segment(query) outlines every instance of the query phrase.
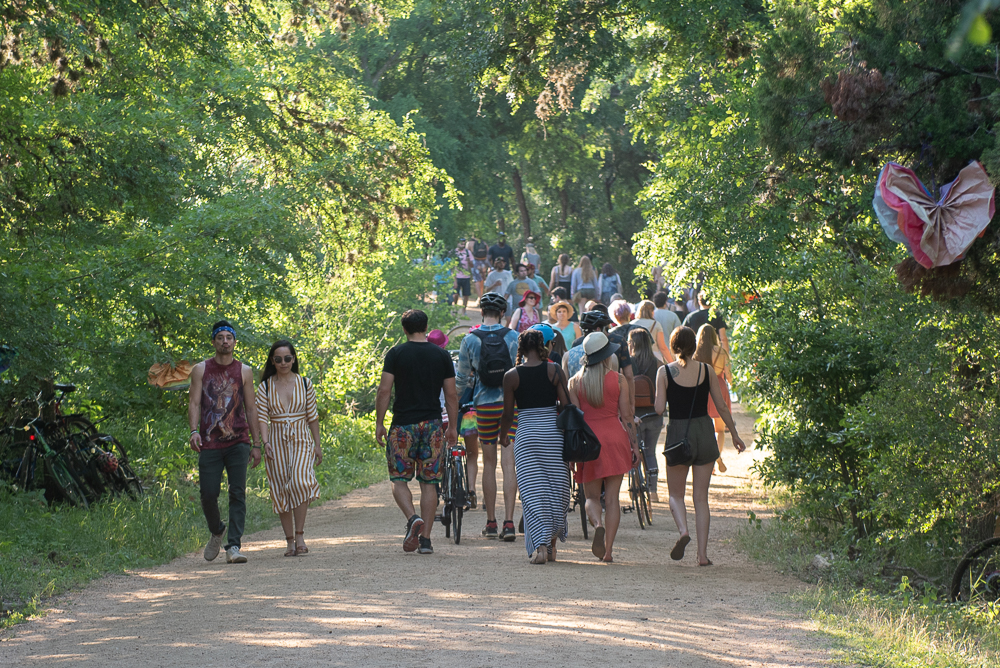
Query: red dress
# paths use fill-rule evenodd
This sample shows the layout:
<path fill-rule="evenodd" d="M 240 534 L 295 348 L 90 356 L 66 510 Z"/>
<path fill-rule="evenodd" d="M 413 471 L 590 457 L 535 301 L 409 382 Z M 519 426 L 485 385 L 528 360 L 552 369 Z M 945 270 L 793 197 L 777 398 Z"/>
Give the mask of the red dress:
<path fill-rule="evenodd" d="M 619 373 L 614 371 L 609 371 L 604 378 L 604 405 L 599 408 L 591 407 L 583 393 L 578 394 L 586 422 L 594 432 L 601 444 L 601 454 L 596 461 L 582 463 L 582 469 L 578 468 L 578 480 L 583 483 L 602 478 L 625 474 L 632 468 L 632 451 L 628 436 L 619 418 Z"/>

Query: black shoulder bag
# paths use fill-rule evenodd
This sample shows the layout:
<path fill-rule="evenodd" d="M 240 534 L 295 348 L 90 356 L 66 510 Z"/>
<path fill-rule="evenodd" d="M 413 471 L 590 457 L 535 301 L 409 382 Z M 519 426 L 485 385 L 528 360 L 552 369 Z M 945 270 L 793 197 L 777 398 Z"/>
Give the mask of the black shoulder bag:
<path fill-rule="evenodd" d="M 569 403 L 560 410 L 556 420 L 556 425 L 563 433 L 563 460 L 568 463 L 577 463 L 593 461 L 599 458 L 601 450 L 601 445 L 596 435 L 586 422 L 583 411 L 573 403 Z M 559 378 L 564 388 L 566 396 L 570 395 L 560 368 Z"/>
<path fill-rule="evenodd" d="M 702 363 L 699 362 L 699 368 L 698 379 L 695 386 L 692 388 L 694 391 L 688 421 L 686 426 L 684 438 L 682 440 L 672 443 L 666 445 L 663 452 L 668 466 L 673 466 L 690 465 L 694 458 L 694 454 L 693 449 L 688 439 L 691 418 L 697 395 L 697 391 L 700 384 L 700 380 L 702 368 Z"/>

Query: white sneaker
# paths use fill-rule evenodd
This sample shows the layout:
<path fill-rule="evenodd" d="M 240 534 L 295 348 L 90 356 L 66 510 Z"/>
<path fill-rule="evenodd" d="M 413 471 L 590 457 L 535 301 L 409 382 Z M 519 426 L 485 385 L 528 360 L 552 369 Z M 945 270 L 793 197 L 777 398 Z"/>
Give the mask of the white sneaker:
<path fill-rule="evenodd" d="M 238 546 L 231 546 L 226 551 L 226 555 L 227 563 L 247 563 L 247 557 L 241 554 Z"/>
<path fill-rule="evenodd" d="M 226 533 L 225 525 L 219 534 L 213 534 L 204 549 L 203 557 L 208 561 L 212 561 L 219 555 L 223 540 Z"/>

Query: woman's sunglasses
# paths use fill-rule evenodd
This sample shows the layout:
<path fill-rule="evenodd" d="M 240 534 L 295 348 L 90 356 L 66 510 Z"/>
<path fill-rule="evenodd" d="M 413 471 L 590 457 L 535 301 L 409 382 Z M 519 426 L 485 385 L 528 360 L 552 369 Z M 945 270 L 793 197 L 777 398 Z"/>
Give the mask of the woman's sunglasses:
<path fill-rule="evenodd" d="M 294 359 L 294 355 L 287 355 L 282 358 L 281 356 L 274 356 L 273 361 L 276 365 L 282 362 L 287 363 L 291 363 Z"/>

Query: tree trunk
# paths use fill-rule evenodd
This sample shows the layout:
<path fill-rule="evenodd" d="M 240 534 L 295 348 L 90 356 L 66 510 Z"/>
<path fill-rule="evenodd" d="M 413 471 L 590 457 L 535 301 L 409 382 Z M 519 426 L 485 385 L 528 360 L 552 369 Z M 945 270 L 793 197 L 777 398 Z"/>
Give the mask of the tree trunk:
<path fill-rule="evenodd" d="M 567 227 L 569 207 L 569 203 L 568 190 L 565 184 L 560 188 L 559 192 L 561 207 L 561 222 L 562 228 L 564 231 Z"/>
<path fill-rule="evenodd" d="M 498 229 L 499 232 L 506 234 L 506 222 L 503 214 L 499 213 L 497 221 Z"/>
<path fill-rule="evenodd" d="M 524 239 L 527 240 L 531 235 L 531 227 L 530 218 L 523 190 L 521 175 L 515 166 L 512 173 L 512 178 L 514 186 L 517 203 L 521 221 Z"/>

